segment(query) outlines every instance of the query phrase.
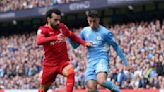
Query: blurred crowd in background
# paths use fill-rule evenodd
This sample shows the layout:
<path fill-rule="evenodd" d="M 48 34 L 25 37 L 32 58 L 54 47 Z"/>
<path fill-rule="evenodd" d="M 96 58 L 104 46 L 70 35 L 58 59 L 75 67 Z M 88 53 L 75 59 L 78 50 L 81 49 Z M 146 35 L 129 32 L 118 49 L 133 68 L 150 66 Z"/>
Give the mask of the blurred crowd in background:
<path fill-rule="evenodd" d="M 108 74 L 108 80 L 112 81 L 122 89 L 128 88 L 131 89 L 145 88 L 147 89 L 151 88 L 156 89 L 160 89 L 158 88 L 164 89 L 164 20 L 160 22 L 159 20 L 148 22 L 144 22 L 132 23 L 117 25 L 113 25 L 109 27 L 109 30 L 113 32 L 118 43 L 122 49 L 129 63 L 133 68 L 129 70 L 122 65 L 122 62 L 115 52 L 112 47 L 110 49 L 112 53 L 110 53 L 110 71 Z M 39 87 L 40 79 L 39 75 L 42 68 L 42 63 L 44 58 L 43 55 L 43 50 L 42 46 L 37 46 L 36 41 L 36 32 L 25 34 L 18 34 L 0 38 L 0 89 L 36 89 Z M 81 46 L 77 49 L 73 49 L 69 43 L 68 45 L 68 51 L 70 59 L 75 68 L 75 89 L 85 89 L 85 81 L 84 74 L 86 66 L 86 52 L 87 52 L 85 48 Z M 52 85 L 52 89 L 61 89 L 65 88 L 65 78 L 58 74 L 56 81 Z M 72 29 L 78 36 L 81 28 L 79 29 Z M 14 0 L 9 2 L 15 2 Z M 102 88 L 100 85 L 98 88 Z"/>
<path fill-rule="evenodd" d="M 50 6 L 56 4 L 61 4 L 73 2 L 77 1 L 81 1 L 79 0 L 0 0 L 0 12 L 4 12 L 14 10 L 19 10 L 31 8 L 39 7 Z"/>

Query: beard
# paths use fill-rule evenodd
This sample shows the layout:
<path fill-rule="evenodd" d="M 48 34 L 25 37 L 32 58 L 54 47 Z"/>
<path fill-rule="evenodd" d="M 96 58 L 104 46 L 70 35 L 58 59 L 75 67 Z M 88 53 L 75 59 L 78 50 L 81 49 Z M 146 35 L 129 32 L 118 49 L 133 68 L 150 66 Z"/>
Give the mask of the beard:
<path fill-rule="evenodd" d="M 59 24 L 55 25 L 51 24 L 51 27 L 54 29 L 58 29 L 59 28 Z"/>

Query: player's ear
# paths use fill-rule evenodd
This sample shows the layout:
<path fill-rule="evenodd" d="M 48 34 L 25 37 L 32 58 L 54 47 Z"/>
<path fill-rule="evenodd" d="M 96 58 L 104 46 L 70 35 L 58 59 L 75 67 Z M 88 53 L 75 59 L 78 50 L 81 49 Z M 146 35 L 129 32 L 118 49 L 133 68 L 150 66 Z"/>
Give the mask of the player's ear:
<path fill-rule="evenodd" d="M 50 22 L 50 18 L 48 16 L 47 18 L 47 22 L 49 23 Z"/>

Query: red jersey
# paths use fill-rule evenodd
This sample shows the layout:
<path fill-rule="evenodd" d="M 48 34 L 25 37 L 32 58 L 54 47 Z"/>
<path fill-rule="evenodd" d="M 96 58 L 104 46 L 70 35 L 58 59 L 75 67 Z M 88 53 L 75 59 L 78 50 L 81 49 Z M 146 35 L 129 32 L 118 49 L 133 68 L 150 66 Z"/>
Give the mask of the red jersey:
<path fill-rule="evenodd" d="M 68 37 L 72 40 L 83 45 L 85 45 L 85 41 L 82 40 L 72 32 L 62 23 L 60 23 L 58 29 L 54 29 L 47 25 L 42 26 L 38 29 L 37 36 L 37 44 L 42 45 L 43 45 L 44 51 L 44 60 L 43 65 L 54 66 L 56 66 L 62 63 L 63 62 L 70 61 L 68 55 L 66 43 L 66 40 L 65 40 L 61 42 L 60 43 L 57 39 L 57 35 L 61 33 L 66 37 Z"/>

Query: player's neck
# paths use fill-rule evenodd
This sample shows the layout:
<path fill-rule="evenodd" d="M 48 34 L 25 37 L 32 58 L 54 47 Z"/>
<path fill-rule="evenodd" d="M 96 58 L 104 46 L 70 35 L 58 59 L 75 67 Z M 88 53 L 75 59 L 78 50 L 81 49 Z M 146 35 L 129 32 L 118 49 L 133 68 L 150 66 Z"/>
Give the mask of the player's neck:
<path fill-rule="evenodd" d="M 47 24 L 44 26 L 52 28 L 51 25 Z"/>
<path fill-rule="evenodd" d="M 101 26 L 99 25 L 98 25 L 94 28 L 92 28 L 93 31 L 97 31 L 97 29 Z"/>

